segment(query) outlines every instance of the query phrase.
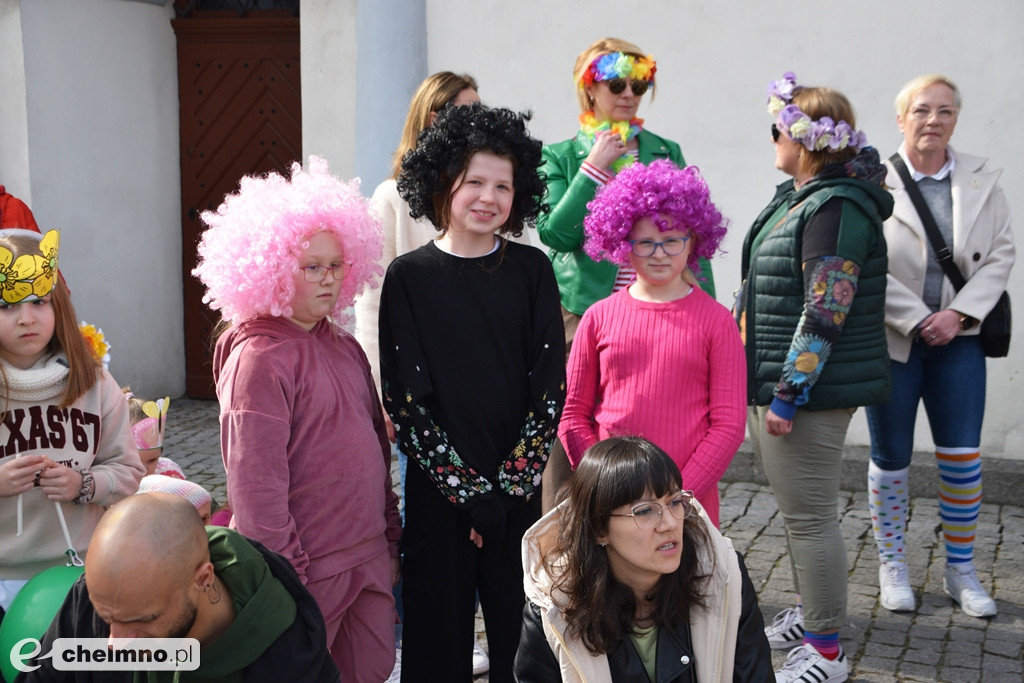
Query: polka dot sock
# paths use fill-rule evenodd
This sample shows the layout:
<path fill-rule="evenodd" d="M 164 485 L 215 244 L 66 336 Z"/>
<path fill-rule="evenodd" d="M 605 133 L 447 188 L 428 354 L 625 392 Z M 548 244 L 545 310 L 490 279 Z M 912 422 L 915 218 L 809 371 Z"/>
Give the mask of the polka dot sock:
<path fill-rule="evenodd" d="M 897 470 L 883 470 L 871 462 L 868 468 L 868 485 L 869 505 L 874 535 L 881 562 L 905 562 L 904 538 L 909 497 L 908 480 L 909 468 Z"/>

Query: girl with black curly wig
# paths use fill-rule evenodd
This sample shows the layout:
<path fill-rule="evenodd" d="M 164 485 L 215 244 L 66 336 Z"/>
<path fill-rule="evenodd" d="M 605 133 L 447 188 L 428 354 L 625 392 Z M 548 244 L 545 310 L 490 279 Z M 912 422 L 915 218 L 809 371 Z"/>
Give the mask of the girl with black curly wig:
<path fill-rule="evenodd" d="M 550 262 L 540 250 L 504 239 L 519 234 L 543 211 L 544 182 L 539 174 L 541 143 L 527 133 L 527 114 L 472 105 L 443 110 L 404 158 L 396 186 L 415 217 L 424 216 L 438 229 L 439 238 L 396 259 L 388 269 L 381 297 L 379 329 L 382 393 L 401 447 L 412 461 L 406 479 L 406 525 L 403 532 L 403 681 L 471 681 L 471 657 L 465 645 L 473 636 L 475 595 L 478 590 L 488 636 L 491 682 L 510 681 L 525 599 L 519 547 L 524 533 L 539 517 L 541 479 L 565 396 L 564 341 L 558 292 Z"/>

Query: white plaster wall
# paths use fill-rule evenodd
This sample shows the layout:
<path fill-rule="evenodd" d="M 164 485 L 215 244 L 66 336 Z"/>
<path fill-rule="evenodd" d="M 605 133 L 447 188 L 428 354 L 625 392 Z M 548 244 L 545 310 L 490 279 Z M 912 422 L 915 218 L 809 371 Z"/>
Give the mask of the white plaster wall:
<path fill-rule="evenodd" d="M 303 162 L 312 154 L 326 158 L 334 174 L 347 179 L 353 177 L 355 164 L 356 122 L 357 41 L 356 20 L 358 0 L 313 0 L 302 4 L 300 15 L 300 34 L 303 146 Z"/>
<path fill-rule="evenodd" d="M 365 0 L 358 5 L 357 28 L 359 47 L 356 107 L 359 133 L 356 137 L 354 174 L 362 179 L 364 192 L 370 194 L 379 183 L 390 175 L 392 155 L 397 146 L 406 117 L 409 101 L 420 84 L 431 72 L 427 71 L 427 39 L 425 30 L 426 12 L 425 0 Z"/>
<path fill-rule="evenodd" d="M 486 103 L 534 110 L 533 134 L 548 142 L 569 138 L 577 129 L 572 70 L 575 57 L 596 38 L 609 35 L 632 41 L 658 59 L 657 99 L 640 106 L 648 128 L 680 143 L 688 162 L 700 166 L 721 209 L 734 222 L 722 256 L 713 263 L 719 300 L 728 306 L 739 279 L 739 252 L 746 229 L 785 176 L 775 170 L 764 98 L 766 83 L 793 69 L 802 84 L 832 86 L 844 92 L 856 107 L 859 126 L 886 157 L 902 140 L 895 124 L 894 97 L 905 81 L 922 73 L 943 72 L 957 83 L 965 100 L 953 144 L 967 152 L 990 156 L 992 166 L 1005 168 L 1002 179 L 1019 226 L 1024 218 L 1024 137 L 1015 133 L 1024 100 L 1016 78 L 1024 71 L 1024 2 L 1003 0 L 966 5 L 956 0 L 864 0 L 854 5 L 834 5 L 814 0 L 791 0 L 783 5 L 755 0 L 716 1 L 636 0 L 625 13 L 621 2 L 587 0 L 499 2 L 495 0 L 429 0 L 427 7 L 428 72 L 455 65 L 477 76 Z M 1024 455 L 1024 414 L 1020 412 L 1024 332 L 1019 322 L 1010 359 L 990 361 L 984 451 L 1009 456 Z M 1024 303 L 1024 264 L 1014 271 L 1010 288 L 1019 309 Z M 850 430 L 849 443 L 866 445 L 869 436 L 861 413 Z M 931 448 L 922 412 L 915 446 L 926 450 Z"/>
<path fill-rule="evenodd" d="M 345 178 L 359 177 L 367 196 L 389 174 L 391 156 L 398 142 L 410 98 L 427 73 L 425 18 L 425 0 L 305 0 L 301 10 L 303 117 L 303 156 L 314 154 L 327 158 L 334 173 Z"/>
<path fill-rule="evenodd" d="M 130 383 L 140 395 L 180 395 L 184 390 L 184 368 L 180 204 L 180 179 L 176 45 L 170 23 L 172 7 L 120 0 L 34 0 L 20 3 L 27 101 L 27 135 L 31 166 L 32 207 L 41 229 L 60 228 L 62 236 L 60 260 L 80 318 L 102 327 L 112 345 L 111 372 L 120 383 Z"/>
<path fill-rule="evenodd" d="M 7 191 L 31 206 L 32 202 L 29 169 L 26 96 L 20 6 L 19 0 L 0 0 L 0 82 L 2 89 L 0 100 L 0 145 L 0 183 L 6 187 Z"/>

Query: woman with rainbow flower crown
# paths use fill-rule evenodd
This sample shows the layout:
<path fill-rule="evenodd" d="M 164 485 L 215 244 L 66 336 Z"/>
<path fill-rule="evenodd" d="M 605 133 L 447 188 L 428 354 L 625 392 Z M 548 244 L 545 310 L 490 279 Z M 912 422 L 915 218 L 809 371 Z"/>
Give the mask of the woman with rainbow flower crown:
<path fill-rule="evenodd" d="M 667 158 L 682 169 L 686 164 L 678 144 L 644 129 L 644 120 L 636 117 L 641 100 L 649 89 L 654 96 L 656 61 L 635 45 L 620 39 L 607 37 L 595 41 L 577 57 L 573 74 L 581 113 L 579 131 L 571 139 L 543 147 L 543 154 L 550 212 L 537 218 L 537 228 L 541 241 L 548 247 L 560 293 L 565 333 L 567 357 L 581 317 L 592 304 L 629 285 L 635 280 L 635 272 L 628 266 L 623 267 L 608 261 L 595 261 L 583 251 L 584 237 L 583 223 L 589 203 L 599 188 L 611 181 L 619 170 L 638 161 L 645 164 Z M 545 512 L 553 507 L 556 491 L 570 474 L 568 461 L 560 444 L 556 442 L 546 470 L 543 496 Z M 692 284 L 699 286 L 714 298 L 715 292 L 710 266 L 702 257 Z"/>
<path fill-rule="evenodd" d="M 766 630 L 771 648 L 791 650 L 776 680 L 785 683 L 836 683 L 847 680 L 850 668 L 839 642 L 839 629 L 847 623 L 847 555 L 836 514 L 841 470 L 842 446 L 855 408 L 887 401 L 891 383 L 884 328 L 887 258 L 881 223 L 892 213 L 893 201 L 884 184 L 886 172 L 877 152 L 856 127 L 853 109 L 845 96 L 830 88 L 798 86 L 793 73 L 769 85 L 768 98 L 777 168 L 793 177 L 777 187 L 774 198 L 755 220 L 743 243 L 742 284 L 735 310 L 746 350 L 748 377 L 748 431 L 784 518 L 798 605 L 780 613 Z"/>

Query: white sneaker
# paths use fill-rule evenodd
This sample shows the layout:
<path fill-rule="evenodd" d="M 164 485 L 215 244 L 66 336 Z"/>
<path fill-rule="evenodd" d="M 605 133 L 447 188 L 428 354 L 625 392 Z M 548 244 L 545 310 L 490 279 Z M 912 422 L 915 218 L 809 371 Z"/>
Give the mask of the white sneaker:
<path fill-rule="evenodd" d="M 385 682 L 386 683 L 400 683 L 401 677 L 401 647 L 396 648 L 396 657 L 394 667 L 392 672 Z"/>
<path fill-rule="evenodd" d="M 775 672 L 776 683 L 840 683 L 847 680 L 849 676 L 849 667 L 844 652 L 841 648 L 837 659 L 829 660 L 824 657 L 811 645 L 805 644 L 791 650 L 782 669 Z"/>
<path fill-rule="evenodd" d="M 488 672 L 489 668 L 489 657 L 480 645 L 478 641 L 474 641 L 473 652 L 473 675 L 479 675 Z"/>
<path fill-rule="evenodd" d="M 909 582 L 908 571 L 904 562 L 883 562 L 879 568 L 880 604 L 885 608 L 892 611 L 913 611 L 916 607 L 915 598 Z"/>
<path fill-rule="evenodd" d="M 968 563 L 960 565 L 946 565 L 943 582 L 944 589 L 949 596 L 960 605 L 963 612 L 971 617 L 986 617 L 995 615 L 998 611 L 995 602 L 980 583 L 973 565 Z"/>
<path fill-rule="evenodd" d="M 788 608 L 778 613 L 771 624 L 764 629 L 771 649 L 790 649 L 803 642 L 804 634 L 802 606 L 798 606 L 792 608 Z"/>

